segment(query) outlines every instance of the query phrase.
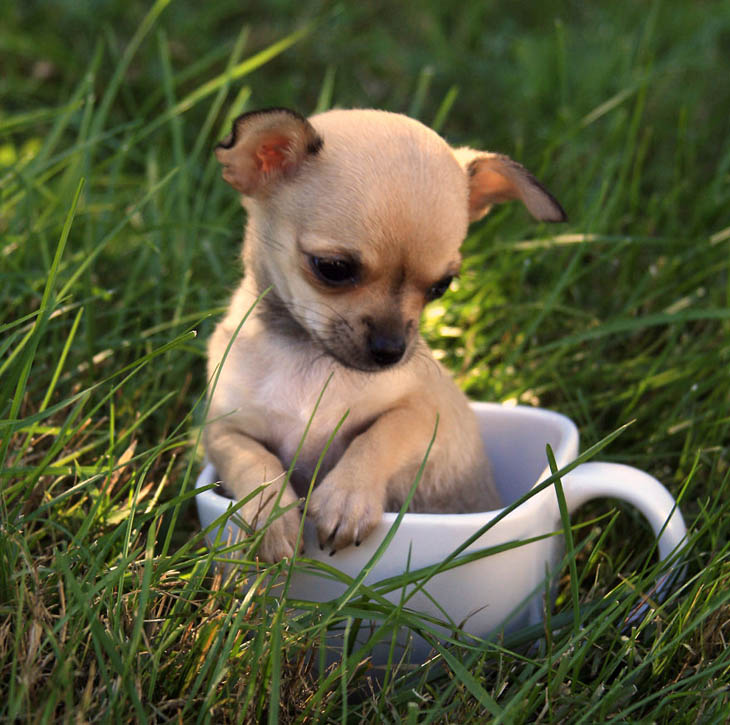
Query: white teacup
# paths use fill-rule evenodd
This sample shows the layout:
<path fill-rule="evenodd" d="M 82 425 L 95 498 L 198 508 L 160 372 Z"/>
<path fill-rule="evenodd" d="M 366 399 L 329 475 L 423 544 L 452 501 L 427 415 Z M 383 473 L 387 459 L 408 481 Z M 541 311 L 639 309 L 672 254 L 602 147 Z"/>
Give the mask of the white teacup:
<path fill-rule="evenodd" d="M 437 573 L 415 595 L 411 584 L 407 607 L 482 638 L 503 628 L 507 631 L 541 622 L 547 581 L 562 559 L 565 544 L 563 535 L 549 535 L 563 528 L 556 489 L 550 484 L 508 513 L 463 550 L 463 555 L 525 539 L 530 541 Z M 564 416 L 544 409 L 473 402 L 502 501 L 509 506 L 551 476 L 545 445 L 552 447 L 558 469 L 563 469 L 578 456 L 578 430 L 572 421 Z M 587 462 L 560 476 L 569 514 L 591 498 L 616 498 L 632 504 L 645 516 L 658 540 L 659 559 L 667 558 L 685 541 L 686 526 L 672 496 L 656 479 L 638 469 L 615 463 Z M 363 585 L 377 587 L 378 581 L 439 563 L 501 514 L 502 510 L 464 514 L 404 514 L 391 542 L 364 579 Z M 356 580 L 397 520 L 397 513 L 385 513 L 380 524 L 359 547 L 352 546 L 333 554 L 320 550 L 312 523 L 306 520 L 304 530 L 305 557 L 326 563 Z M 328 577 L 314 567 L 296 567 L 289 582 L 288 599 L 322 602 L 338 598 L 348 587 L 343 581 Z M 197 494 L 199 518 L 204 529 L 223 515 L 233 502 L 210 489 Z M 208 540 L 232 541 L 242 534 L 234 522 L 228 519 L 225 532 L 211 531 Z M 217 481 L 214 468 L 208 463 L 197 480 L 197 488 Z M 411 659 L 420 659 L 427 653 L 424 641 L 411 642 Z M 400 588 L 384 595 L 393 602 L 402 602 L 404 592 Z"/>

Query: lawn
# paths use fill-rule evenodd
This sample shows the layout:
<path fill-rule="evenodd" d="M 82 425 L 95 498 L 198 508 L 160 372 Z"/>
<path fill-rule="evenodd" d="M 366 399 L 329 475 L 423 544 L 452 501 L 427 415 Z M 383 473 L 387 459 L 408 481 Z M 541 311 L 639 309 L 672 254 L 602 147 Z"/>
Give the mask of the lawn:
<path fill-rule="evenodd" d="M 727 722 L 730 710 L 730 326 L 730 4 L 721 1 L 484 3 L 284 2 L 24 2 L 0 2 L 0 657 L 0 719 L 5 721 L 418 722 Z M 243 214 L 234 193 L 222 180 L 211 150 L 240 111 L 286 105 L 307 114 L 336 105 L 383 108 L 415 116 L 453 142 L 505 152 L 528 166 L 558 196 L 570 219 L 559 227 L 538 225 L 516 204 L 504 206 L 470 229 L 459 283 L 424 315 L 423 333 L 473 399 L 544 406 L 574 418 L 585 450 L 618 432 L 598 458 L 631 464 L 659 478 L 678 500 L 690 531 L 686 575 L 662 602 L 649 596 L 658 572 L 649 527 L 637 512 L 614 501 L 592 502 L 573 517 L 573 537 L 545 629 L 472 645 L 454 643 L 416 671 L 397 668 L 380 688 L 368 685 L 368 651 L 356 649 L 331 668 L 317 670 L 310 656 L 328 622 L 351 627 L 369 607 L 391 627 L 407 621 L 402 611 L 380 611 L 364 592 L 351 602 L 296 609 L 264 583 L 247 597 L 241 576 L 224 582 L 214 561 L 249 554 L 248 544 L 207 549 L 190 493 L 202 459 L 199 430 L 205 407 L 205 343 L 236 281 Z M 625 615 L 649 595 L 647 616 L 627 629 Z"/>

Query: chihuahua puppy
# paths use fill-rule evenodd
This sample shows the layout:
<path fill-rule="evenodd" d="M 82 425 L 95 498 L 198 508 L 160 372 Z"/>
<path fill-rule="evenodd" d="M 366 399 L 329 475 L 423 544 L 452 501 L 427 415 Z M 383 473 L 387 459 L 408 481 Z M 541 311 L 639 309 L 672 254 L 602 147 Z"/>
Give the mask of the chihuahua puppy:
<path fill-rule="evenodd" d="M 227 490 L 237 498 L 251 497 L 240 513 L 253 528 L 265 523 L 275 505 L 289 509 L 269 523 L 257 554 L 271 562 L 294 555 L 301 517 L 296 502 L 305 496 L 325 448 L 308 509 L 322 546 L 334 550 L 362 541 L 379 521 L 384 510 L 398 510 L 409 493 L 438 422 L 437 434 L 409 510 L 417 512 L 463 512 L 489 510 L 500 504 L 474 415 L 466 398 L 430 352 L 418 331 L 422 307 L 443 294 L 459 270 L 461 245 L 470 223 L 483 217 L 494 204 L 518 198 L 538 220 L 557 222 L 566 219 L 560 204 L 524 167 L 503 155 L 450 146 L 432 130 L 403 115 L 371 110 L 333 110 L 307 119 L 285 108 L 246 113 L 235 120 L 231 134 L 215 148 L 224 178 L 241 196 L 248 218 L 243 251 L 244 277 L 209 342 L 209 377 L 217 382 L 211 396 L 204 437 L 206 450 Z M 288 483 L 285 474 L 296 461 Z"/>

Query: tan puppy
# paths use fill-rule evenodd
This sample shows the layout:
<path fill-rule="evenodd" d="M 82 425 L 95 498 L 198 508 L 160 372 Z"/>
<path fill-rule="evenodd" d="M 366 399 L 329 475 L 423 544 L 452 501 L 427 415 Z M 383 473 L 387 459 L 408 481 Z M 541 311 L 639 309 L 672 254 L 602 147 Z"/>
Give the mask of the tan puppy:
<path fill-rule="evenodd" d="M 226 180 L 240 193 L 248 215 L 243 257 L 246 274 L 209 343 L 209 375 L 213 378 L 224 360 L 210 404 L 205 434 L 206 451 L 228 490 L 240 500 L 266 482 L 272 484 L 243 507 L 242 516 L 255 527 L 265 523 L 280 493 L 279 507 L 288 507 L 306 494 L 320 455 L 345 415 L 324 460 L 307 511 L 316 523 L 320 545 L 338 549 L 365 538 L 387 510 L 399 510 L 413 483 L 438 420 L 438 433 L 409 510 L 420 512 L 462 512 L 488 510 L 500 505 L 475 419 L 462 392 L 432 356 L 418 331 L 422 306 L 444 293 L 460 266 L 460 248 L 470 221 L 481 218 L 493 204 L 517 198 L 541 221 L 564 221 L 564 213 L 558 202 L 523 167 L 505 156 L 451 147 L 433 131 L 406 116 L 371 110 L 335 110 L 306 119 L 289 110 L 274 109 L 245 114 L 234 121 L 232 134 L 215 149 Z M 270 523 L 258 554 L 272 562 L 294 554 L 301 514 L 296 506 Z M 330 380 L 299 454 L 290 482 L 280 491 L 326 381 Z M 261 292 L 269 290 L 232 340 L 237 328 Z"/>

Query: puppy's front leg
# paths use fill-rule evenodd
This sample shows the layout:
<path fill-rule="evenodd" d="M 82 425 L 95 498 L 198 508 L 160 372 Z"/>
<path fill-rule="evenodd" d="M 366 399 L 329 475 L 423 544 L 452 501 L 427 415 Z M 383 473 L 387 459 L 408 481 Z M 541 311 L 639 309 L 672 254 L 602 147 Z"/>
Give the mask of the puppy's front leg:
<path fill-rule="evenodd" d="M 380 521 L 388 498 L 404 500 L 432 436 L 435 417 L 422 410 L 415 410 L 408 406 L 390 410 L 379 417 L 362 433 L 354 438 L 337 464 L 312 493 L 307 511 L 315 519 L 320 547 L 331 546 L 333 551 L 354 543 L 358 545 Z"/>
<path fill-rule="evenodd" d="M 254 528 L 262 527 L 270 515 L 286 474 L 279 459 L 271 453 L 259 442 L 237 429 L 225 420 L 208 423 L 205 429 L 205 443 L 207 454 L 228 490 L 238 500 L 244 499 L 262 484 L 271 483 L 267 488 L 244 505 L 240 511 L 241 517 Z M 271 562 L 275 562 L 294 555 L 301 517 L 299 510 L 295 508 L 276 518 L 269 526 L 263 537 L 258 553 L 261 559 Z M 279 506 L 285 508 L 299 500 L 291 485 L 287 484 L 281 495 Z"/>

